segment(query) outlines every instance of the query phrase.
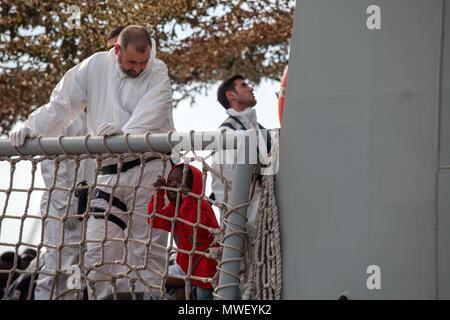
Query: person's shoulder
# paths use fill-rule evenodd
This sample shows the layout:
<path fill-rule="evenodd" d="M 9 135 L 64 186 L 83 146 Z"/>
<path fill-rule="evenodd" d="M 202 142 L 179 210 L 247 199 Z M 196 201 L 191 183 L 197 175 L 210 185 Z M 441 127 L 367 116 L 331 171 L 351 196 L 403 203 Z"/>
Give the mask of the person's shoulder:
<path fill-rule="evenodd" d="M 162 67 L 166 67 L 166 64 L 161 60 L 157 58 L 156 57 L 153 61 L 154 66 Z"/>
<path fill-rule="evenodd" d="M 233 131 L 237 130 L 234 123 L 232 123 L 236 121 L 233 121 L 231 117 L 227 117 L 222 123 L 219 127 L 219 129 L 220 129 L 224 128 L 226 132 L 227 131 Z"/>
<path fill-rule="evenodd" d="M 92 64 L 96 65 L 107 64 L 114 60 L 112 60 L 112 55 L 107 51 L 102 51 L 93 54 L 87 58 L 81 64 L 86 66 Z"/>
<path fill-rule="evenodd" d="M 168 69 L 165 63 L 161 60 L 157 58 L 155 58 L 152 64 L 152 71 L 155 72 L 159 72 L 157 73 L 163 72 L 167 73 L 168 71 Z"/>

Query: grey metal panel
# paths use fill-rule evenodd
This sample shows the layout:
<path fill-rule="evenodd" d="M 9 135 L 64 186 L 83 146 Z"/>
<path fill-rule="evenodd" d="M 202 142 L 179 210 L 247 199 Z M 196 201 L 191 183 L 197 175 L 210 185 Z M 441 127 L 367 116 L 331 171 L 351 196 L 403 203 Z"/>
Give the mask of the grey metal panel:
<path fill-rule="evenodd" d="M 350 0 L 305 0 L 297 2 L 281 138 L 280 165 L 277 188 L 282 236 L 283 262 L 283 299 L 336 299 L 341 292 L 350 291 L 350 298 L 361 299 L 432 299 L 437 295 L 435 212 L 433 208 L 433 186 L 441 17 L 441 1 L 425 0 L 372 1 Z M 381 30 L 368 30 L 366 26 L 366 8 L 373 3 L 381 7 Z M 370 264 L 381 267 L 381 289 L 368 290 L 366 269 Z"/>

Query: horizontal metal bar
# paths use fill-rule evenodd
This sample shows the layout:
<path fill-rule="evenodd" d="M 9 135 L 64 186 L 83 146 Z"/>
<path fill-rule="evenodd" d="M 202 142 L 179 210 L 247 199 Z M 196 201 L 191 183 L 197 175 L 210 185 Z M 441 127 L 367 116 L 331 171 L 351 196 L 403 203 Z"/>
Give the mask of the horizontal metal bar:
<path fill-rule="evenodd" d="M 6 156 L 29 155 L 39 155 L 43 154 L 52 155 L 57 155 L 66 153 L 73 154 L 100 154 L 112 152 L 117 153 L 138 152 L 145 152 L 150 151 L 149 147 L 156 152 L 171 152 L 174 145 L 178 151 L 196 150 L 194 151 L 217 149 L 218 137 L 222 136 L 222 149 L 236 149 L 238 144 L 237 141 L 244 136 L 248 136 L 248 131 L 228 131 L 221 133 L 219 131 L 205 132 L 179 133 L 174 132 L 170 136 L 170 144 L 169 141 L 169 134 L 144 134 L 128 135 L 126 140 L 124 135 L 109 136 L 104 139 L 105 146 L 103 142 L 103 137 L 97 136 L 81 137 L 41 137 L 38 142 L 38 138 L 27 138 L 23 146 L 18 147 L 16 151 L 8 139 L 0 139 L 0 156 Z"/>

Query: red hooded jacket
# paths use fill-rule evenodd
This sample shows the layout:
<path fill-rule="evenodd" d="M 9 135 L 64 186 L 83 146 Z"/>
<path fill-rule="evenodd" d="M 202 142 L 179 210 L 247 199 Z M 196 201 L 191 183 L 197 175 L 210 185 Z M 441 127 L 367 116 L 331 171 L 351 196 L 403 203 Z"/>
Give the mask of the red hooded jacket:
<path fill-rule="evenodd" d="M 194 267 L 193 276 L 212 278 L 216 272 L 217 261 L 202 255 L 194 254 L 192 258 L 191 272 Z M 194 228 L 187 224 L 177 220 L 175 224 L 174 233 L 174 239 L 178 248 L 188 251 L 192 250 L 192 240 L 194 233 Z M 179 209 L 178 217 L 192 223 L 197 223 L 198 219 L 198 199 L 192 196 L 187 196 L 182 199 L 182 203 Z M 220 228 L 211 205 L 207 201 L 202 198 L 200 206 L 200 224 L 210 228 Z M 197 229 L 196 245 L 195 250 L 204 252 L 208 250 L 215 236 L 206 229 L 199 226 Z M 170 201 L 164 208 L 164 191 L 160 189 L 157 193 L 156 213 L 169 217 L 175 217 L 175 204 Z M 193 175 L 193 182 L 192 193 L 200 195 L 202 193 L 203 181 L 202 173 L 195 167 L 188 165 Z M 171 221 L 155 216 L 152 227 L 171 232 L 172 226 Z M 189 262 L 189 255 L 178 251 L 176 261 L 185 273 L 188 274 Z M 205 289 L 212 288 L 212 285 L 198 280 L 191 280 L 193 285 Z M 148 209 L 149 214 L 153 214 L 154 200 L 154 194 L 149 202 Z M 169 174 L 170 175 L 176 167 L 180 166 L 181 164 L 172 168 Z M 152 222 L 149 217 L 149 224 Z M 198 260 L 199 262 L 195 265 Z"/>

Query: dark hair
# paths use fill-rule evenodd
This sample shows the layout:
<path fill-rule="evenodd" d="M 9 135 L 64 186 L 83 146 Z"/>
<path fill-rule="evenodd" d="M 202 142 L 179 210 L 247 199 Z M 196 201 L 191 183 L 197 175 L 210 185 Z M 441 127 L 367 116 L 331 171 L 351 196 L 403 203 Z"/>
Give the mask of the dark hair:
<path fill-rule="evenodd" d="M 15 252 L 11 251 L 7 251 L 9 252 L 4 252 L 0 257 L 1 262 L 2 260 L 2 268 L 5 268 L 9 269 L 9 265 L 12 267 L 14 264 Z M 21 269 L 22 261 L 21 257 L 19 256 L 17 256 L 17 268 Z"/>
<path fill-rule="evenodd" d="M 192 189 L 193 185 L 193 179 L 194 179 L 192 171 L 188 165 L 188 169 L 185 180 L 185 184 L 188 188 Z M 181 171 L 183 175 L 184 165 L 186 164 L 180 164 L 179 166 L 175 167 L 173 171 L 171 172 L 173 173 L 176 171 L 182 170 Z"/>
<path fill-rule="evenodd" d="M 121 31 L 118 40 L 118 42 L 121 48 L 126 49 L 127 45 L 133 44 L 135 48 L 138 52 L 143 53 L 146 51 L 147 46 L 151 46 L 150 35 L 148 31 L 144 27 L 140 26 L 128 26 Z"/>
<path fill-rule="evenodd" d="M 225 109 L 229 109 L 230 105 L 228 100 L 226 96 L 226 92 L 233 90 L 234 90 L 234 81 L 238 79 L 246 80 L 245 79 L 242 75 L 237 74 L 229 77 L 224 80 L 223 80 L 218 89 L 217 94 L 217 98 L 218 100 Z"/>
<path fill-rule="evenodd" d="M 120 33 L 124 28 L 125 30 L 125 26 L 120 25 L 120 26 L 117 27 L 110 31 L 107 36 L 107 40 L 109 40 L 113 38 L 118 37 Z"/>
<path fill-rule="evenodd" d="M 36 257 L 37 253 L 35 249 L 29 248 L 25 250 L 24 250 L 21 256 L 24 256 L 29 255 L 35 257 Z"/>

